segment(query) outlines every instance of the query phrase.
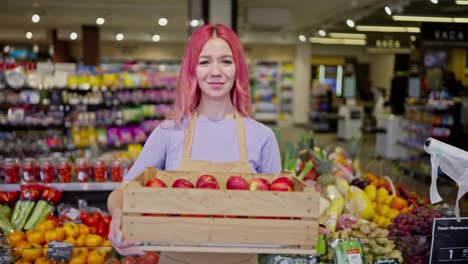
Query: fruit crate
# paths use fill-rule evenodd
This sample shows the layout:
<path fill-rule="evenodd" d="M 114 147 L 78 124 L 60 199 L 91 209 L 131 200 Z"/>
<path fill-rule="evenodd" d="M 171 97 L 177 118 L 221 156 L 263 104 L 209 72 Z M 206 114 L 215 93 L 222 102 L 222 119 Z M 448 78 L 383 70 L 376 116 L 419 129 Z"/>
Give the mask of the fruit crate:
<path fill-rule="evenodd" d="M 293 192 L 226 190 L 226 181 L 233 173 L 203 173 L 215 176 L 219 184 L 220 190 L 206 189 L 153 188 L 143 186 L 151 179 L 159 178 L 169 186 L 177 179 L 186 179 L 195 184 L 201 173 L 197 172 L 163 171 L 148 167 L 143 173 L 125 186 L 123 202 L 123 234 L 126 239 L 143 242 L 142 249 L 152 251 L 185 252 L 253 253 L 300 254 L 314 254 L 318 233 L 319 195 L 313 187 L 308 186 L 288 172 L 277 175 L 247 173 L 233 174 L 242 177 L 249 182 L 258 177 L 263 177 L 270 182 L 277 178 L 285 176 L 292 180 Z"/>

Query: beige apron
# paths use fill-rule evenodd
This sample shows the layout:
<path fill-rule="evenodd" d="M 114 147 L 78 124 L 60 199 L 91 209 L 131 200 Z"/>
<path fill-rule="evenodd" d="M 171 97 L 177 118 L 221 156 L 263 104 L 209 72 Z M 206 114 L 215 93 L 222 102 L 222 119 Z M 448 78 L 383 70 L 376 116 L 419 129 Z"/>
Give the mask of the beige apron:
<path fill-rule="evenodd" d="M 197 118 L 197 114 L 195 113 L 193 118 L 190 119 L 188 131 L 185 138 L 183 157 L 180 165 L 178 169 L 180 171 L 185 171 L 206 172 L 207 170 L 213 172 L 253 173 L 249 162 L 247 153 L 243 119 L 237 112 L 235 112 L 240 160 L 231 162 L 216 162 L 200 160 L 191 160 L 191 151 L 195 127 Z M 223 264 L 256 264 L 259 262 L 256 254 L 222 253 L 201 253 L 179 252 L 162 252 L 159 261 L 160 264 L 189 264 L 212 264 L 216 263 Z"/>

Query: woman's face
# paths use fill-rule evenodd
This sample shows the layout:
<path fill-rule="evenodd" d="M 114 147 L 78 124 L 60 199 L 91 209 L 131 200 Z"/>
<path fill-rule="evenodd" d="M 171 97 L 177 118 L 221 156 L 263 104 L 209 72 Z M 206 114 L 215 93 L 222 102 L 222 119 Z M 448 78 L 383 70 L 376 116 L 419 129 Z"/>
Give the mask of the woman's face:
<path fill-rule="evenodd" d="M 220 99 L 230 95 L 230 91 L 232 88 L 234 83 L 236 70 L 231 49 L 226 41 L 220 38 L 212 38 L 206 42 L 200 54 L 196 70 L 197 82 L 203 96 L 207 96 L 213 99 Z"/>

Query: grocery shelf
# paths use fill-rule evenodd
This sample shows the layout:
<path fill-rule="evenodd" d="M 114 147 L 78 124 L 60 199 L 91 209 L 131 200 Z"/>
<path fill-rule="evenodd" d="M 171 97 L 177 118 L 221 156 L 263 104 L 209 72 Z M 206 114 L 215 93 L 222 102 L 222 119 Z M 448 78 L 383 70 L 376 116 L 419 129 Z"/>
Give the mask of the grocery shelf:
<path fill-rule="evenodd" d="M 83 183 L 75 182 L 73 183 L 39 183 L 42 185 L 52 187 L 64 191 L 112 191 L 121 183 L 117 182 L 93 182 Z M 11 191 L 20 190 L 20 184 L 1 184 L 1 191 Z"/>

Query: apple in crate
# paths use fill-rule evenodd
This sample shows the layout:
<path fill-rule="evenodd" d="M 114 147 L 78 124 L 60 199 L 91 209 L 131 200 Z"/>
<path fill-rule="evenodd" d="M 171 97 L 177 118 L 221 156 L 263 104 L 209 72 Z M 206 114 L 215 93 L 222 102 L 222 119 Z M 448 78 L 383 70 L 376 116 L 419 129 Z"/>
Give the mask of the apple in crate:
<path fill-rule="evenodd" d="M 172 184 L 172 188 L 194 188 L 195 186 L 189 181 L 185 179 L 178 179 Z"/>
<path fill-rule="evenodd" d="M 219 189 L 218 183 L 216 182 L 203 182 L 198 185 L 197 186 L 198 189 Z"/>
<path fill-rule="evenodd" d="M 156 178 L 149 180 L 145 185 L 145 187 L 158 188 L 165 188 L 167 187 L 165 183 L 161 180 L 157 178 Z M 164 216 L 164 214 L 142 214 L 145 216 Z"/>
<path fill-rule="evenodd" d="M 217 187 L 218 185 L 216 178 L 214 176 L 205 174 L 206 175 L 202 175 L 197 179 L 196 186 L 198 188 L 202 188 L 200 187 L 202 184 L 209 183 L 214 183 Z M 212 186 L 212 184 L 210 184 L 207 186 Z"/>
<path fill-rule="evenodd" d="M 255 179 L 251 181 L 249 185 L 249 189 L 252 191 L 258 191 L 256 190 L 262 191 L 266 191 L 270 190 L 270 183 L 264 178 L 255 178 Z"/>
<path fill-rule="evenodd" d="M 270 191 L 286 191 L 288 192 L 293 191 L 293 187 L 292 183 L 290 179 L 286 177 L 282 177 L 275 179 L 271 184 Z"/>
<path fill-rule="evenodd" d="M 248 190 L 249 188 L 249 184 L 245 179 L 240 176 L 230 176 L 227 181 L 226 188 L 232 190 Z"/>
<path fill-rule="evenodd" d="M 156 178 L 149 180 L 145 185 L 146 187 L 161 188 L 166 188 L 167 186 L 163 181 L 157 178 Z"/>

